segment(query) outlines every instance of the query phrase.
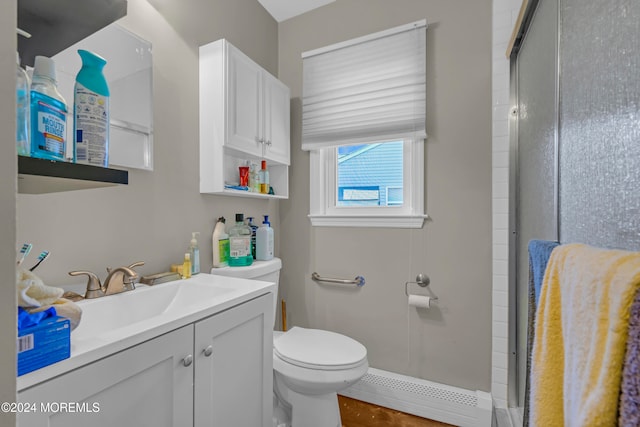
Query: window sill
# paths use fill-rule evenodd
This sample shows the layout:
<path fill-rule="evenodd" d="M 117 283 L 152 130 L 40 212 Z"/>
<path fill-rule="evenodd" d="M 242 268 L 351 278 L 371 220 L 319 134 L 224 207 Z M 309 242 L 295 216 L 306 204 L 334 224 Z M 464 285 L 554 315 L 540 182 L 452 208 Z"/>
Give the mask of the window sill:
<path fill-rule="evenodd" d="M 428 217 L 428 215 L 409 215 L 387 216 L 365 215 L 356 216 L 312 215 L 308 215 L 311 221 L 312 226 L 327 227 L 362 227 L 385 228 L 408 228 L 417 229 L 422 228 L 424 222 Z"/>

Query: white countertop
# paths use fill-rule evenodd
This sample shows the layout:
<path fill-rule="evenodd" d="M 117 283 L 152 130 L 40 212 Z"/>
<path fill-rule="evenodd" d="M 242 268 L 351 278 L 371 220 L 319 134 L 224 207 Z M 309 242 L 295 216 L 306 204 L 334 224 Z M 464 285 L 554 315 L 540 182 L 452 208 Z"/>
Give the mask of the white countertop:
<path fill-rule="evenodd" d="M 17 389 L 20 391 L 99 359 L 113 354 L 158 336 L 268 293 L 273 293 L 276 300 L 277 286 L 273 283 L 213 275 L 201 273 L 189 279 L 175 281 L 147 287 L 140 287 L 133 291 L 77 302 L 83 310 L 82 322 L 71 334 L 71 354 L 69 358 L 21 376 L 17 378 Z"/>

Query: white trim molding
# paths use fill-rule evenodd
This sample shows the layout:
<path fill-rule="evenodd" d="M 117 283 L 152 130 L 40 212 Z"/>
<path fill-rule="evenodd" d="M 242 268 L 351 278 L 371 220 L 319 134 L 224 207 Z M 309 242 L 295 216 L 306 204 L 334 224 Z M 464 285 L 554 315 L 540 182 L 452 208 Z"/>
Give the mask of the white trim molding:
<path fill-rule="evenodd" d="M 369 368 L 368 372 L 360 381 L 340 392 L 341 395 L 426 418 L 463 427 L 491 427 L 493 415 L 493 404 L 491 394 L 483 391 L 463 389 L 418 378 L 399 374 L 374 368 Z"/>
<path fill-rule="evenodd" d="M 356 216 L 348 215 L 343 216 L 329 215 L 308 215 L 313 226 L 338 227 L 375 227 L 398 228 L 422 228 L 425 220 L 428 219 L 428 215 L 405 216 L 401 215 L 397 216 L 385 216 L 363 215 Z"/>
<path fill-rule="evenodd" d="M 424 140 L 404 140 L 403 152 L 403 206 L 353 207 L 336 207 L 336 181 L 337 177 L 336 164 L 337 159 L 336 148 L 328 148 L 310 151 L 310 212 L 309 216 L 312 226 L 339 227 L 372 227 L 395 228 L 421 228 L 428 217 L 424 210 Z"/>

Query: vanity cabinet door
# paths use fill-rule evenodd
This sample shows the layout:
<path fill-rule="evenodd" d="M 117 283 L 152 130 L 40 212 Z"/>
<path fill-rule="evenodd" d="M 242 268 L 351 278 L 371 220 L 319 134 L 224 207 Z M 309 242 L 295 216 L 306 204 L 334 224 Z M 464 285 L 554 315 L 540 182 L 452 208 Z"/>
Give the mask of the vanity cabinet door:
<path fill-rule="evenodd" d="M 276 78 L 265 72 L 264 77 L 265 117 L 264 132 L 265 136 L 264 149 L 264 158 L 283 164 L 290 165 L 290 93 L 289 88 Z"/>
<path fill-rule="evenodd" d="M 224 144 L 236 150 L 258 157 L 262 155 L 262 130 L 263 126 L 262 117 L 262 72 L 261 68 L 229 43 L 227 92 L 228 100 L 227 110 L 228 116 L 227 137 Z"/>
<path fill-rule="evenodd" d="M 191 426 L 193 422 L 193 363 L 185 363 L 184 358 L 193 354 L 193 325 L 189 325 L 65 374 L 18 393 L 18 402 L 36 405 L 37 411 L 32 413 L 22 413 L 18 415 L 18 426 L 23 427 L 108 427 L 119 426 L 154 427 Z"/>
<path fill-rule="evenodd" d="M 196 323 L 195 330 L 195 342 L 194 427 L 213 426 L 237 426 L 266 427 L 272 425 L 272 356 L 272 336 L 274 303 L 272 294 L 268 294 Z"/>

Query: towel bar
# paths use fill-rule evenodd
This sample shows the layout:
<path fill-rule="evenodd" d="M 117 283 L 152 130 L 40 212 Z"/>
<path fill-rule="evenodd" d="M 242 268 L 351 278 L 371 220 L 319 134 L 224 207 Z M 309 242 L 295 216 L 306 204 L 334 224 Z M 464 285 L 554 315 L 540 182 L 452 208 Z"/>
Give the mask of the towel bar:
<path fill-rule="evenodd" d="M 328 278 L 319 276 L 317 272 L 312 272 L 311 279 L 317 282 L 324 282 L 340 284 L 345 285 L 355 285 L 361 287 L 365 285 L 365 280 L 363 276 L 358 276 L 354 279 L 344 279 Z"/>

